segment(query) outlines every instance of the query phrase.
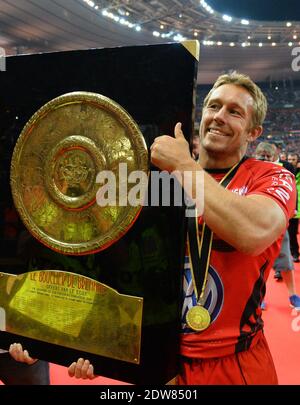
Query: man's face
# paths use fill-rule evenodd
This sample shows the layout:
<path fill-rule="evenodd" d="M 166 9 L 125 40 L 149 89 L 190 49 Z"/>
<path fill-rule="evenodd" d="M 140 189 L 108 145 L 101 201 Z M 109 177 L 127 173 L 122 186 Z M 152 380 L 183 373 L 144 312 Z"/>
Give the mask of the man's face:
<path fill-rule="evenodd" d="M 295 167 L 297 166 L 298 160 L 296 155 L 288 155 L 288 162 L 290 163 Z"/>
<path fill-rule="evenodd" d="M 208 152 L 216 154 L 224 154 L 228 156 L 235 156 L 239 157 L 239 154 L 242 149 L 246 149 L 247 143 L 251 137 L 251 132 L 252 124 L 251 124 L 253 109 L 253 100 L 251 96 L 245 88 L 232 84 L 226 84 L 221 86 L 213 91 L 203 112 L 199 133 L 202 147 Z"/>
<path fill-rule="evenodd" d="M 282 152 L 281 154 L 280 152 L 280 158 L 282 161 L 286 161 L 287 159 L 286 153 Z"/>
<path fill-rule="evenodd" d="M 270 161 L 270 162 L 274 161 L 274 155 L 271 153 L 265 150 L 258 150 L 260 151 L 256 151 L 255 156 L 256 159 L 266 161 Z"/>

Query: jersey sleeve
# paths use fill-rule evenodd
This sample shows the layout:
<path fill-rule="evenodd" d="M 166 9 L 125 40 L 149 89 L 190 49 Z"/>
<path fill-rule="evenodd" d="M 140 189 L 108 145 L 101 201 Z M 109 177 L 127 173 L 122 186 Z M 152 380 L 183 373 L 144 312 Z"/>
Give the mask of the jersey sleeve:
<path fill-rule="evenodd" d="M 272 163 L 264 165 L 265 167 L 259 169 L 258 173 L 253 173 L 255 178 L 246 195 L 251 195 L 255 194 L 262 195 L 269 197 L 276 201 L 283 210 L 287 220 L 294 216 L 296 205 L 296 187 L 295 178 L 292 173 L 281 166 Z"/>

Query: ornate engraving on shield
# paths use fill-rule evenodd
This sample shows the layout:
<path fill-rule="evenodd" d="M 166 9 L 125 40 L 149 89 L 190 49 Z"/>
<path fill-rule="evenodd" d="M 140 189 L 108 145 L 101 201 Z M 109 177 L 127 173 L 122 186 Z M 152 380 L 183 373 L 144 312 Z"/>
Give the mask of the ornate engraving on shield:
<path fill-rule="evenodd" d="M 125 234 L 135 221 L 141 209 L 141 205 L 119 204 L 120 200 L 124 201 L 134 184 L 123 184 L 128 180 L 119 175 L 120 164 L 126 165 L 127 175 L 138 170 L 148 175 L 148 152 L 143 136 L 134 120 L 122 107 L 112 100 L 100 94 L 84 92 L 75 92 L 63 95 L 47 103 L 32 116 L 22 131 L 14 150 L 11 166 L 11 186 L 15 205 L 24 224 L 38 240 L 54 250 L 67 254 L 87 254 L 105 249 Z M 96 196 L 100 186 L 97 182 L 97 175 L 104 170 L 109 171 L 115 176 L 116 203 L 103 206 L 97 204 Z"/>

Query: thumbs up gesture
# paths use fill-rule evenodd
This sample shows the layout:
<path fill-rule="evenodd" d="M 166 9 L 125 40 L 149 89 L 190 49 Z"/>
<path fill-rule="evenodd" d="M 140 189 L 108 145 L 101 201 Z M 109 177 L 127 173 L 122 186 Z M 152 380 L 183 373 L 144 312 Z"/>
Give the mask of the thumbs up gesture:
<path fill-rule="evenodd" d="M 182 131 L 182 124 L 179 122 L 175 125 L 174 130 L 174 135 L 176 139 L 180 139 L 185 140 L 184 135 Z"/>
<path fill-rule="evenodd" d="M 150 148 L 151 152 L 151 162 L 160 169 L 170 172 L 177 170 L 181 170 L 193 161 L 190 152 L 188 143 L 185 138 L 181 128 L 181 123 L 176 123 L 174 130 L 174 137 L 167 135 L 160 136 L 156 138 Z"/>

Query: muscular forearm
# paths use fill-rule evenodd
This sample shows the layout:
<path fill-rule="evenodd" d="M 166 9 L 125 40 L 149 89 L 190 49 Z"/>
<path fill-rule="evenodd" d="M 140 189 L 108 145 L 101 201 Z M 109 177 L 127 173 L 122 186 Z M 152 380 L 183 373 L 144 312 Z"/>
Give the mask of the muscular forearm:
<path fill-rule="evenodd" d="M 283 231 L 286 225 L 284 213 L 277 203 L 270 198 L 259 195 L 252 195 L 247 197 L 238 195 L 230 191 L 225 189 L 220 185 L 208 174 L 202 170 L 201 166 L 194 162 L 190 161 L 185 167 L 180 167 L 180 172 L 197 171 L 201 170 L 204 177 L 203 185 L 204 201 L 204 220 L 214 233 L 240 251 L 249 254 L 258 254 L 275 241 Z M 195 197 L 195 177 L 194 179 L 193 188 Z"/>
<path fill-rule="evenodd" d="M 233 246 L 238 250 L 250 254 L 258 254 L 263 251 L 276 240 L 283 231 L 285 226 L 285 218 L 282 210 L 273 199 L 258 195 L 254 195 L 247 197 L 238 195 L 221 187 L 209 175 L 205 173 L 204 178 L 204 220 L 218 236 Z"/>

